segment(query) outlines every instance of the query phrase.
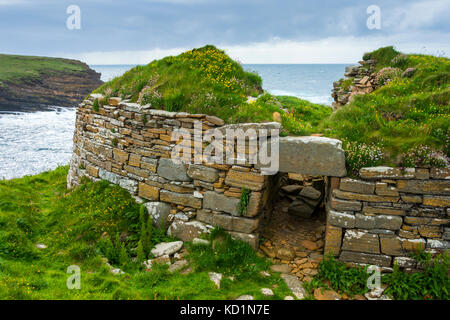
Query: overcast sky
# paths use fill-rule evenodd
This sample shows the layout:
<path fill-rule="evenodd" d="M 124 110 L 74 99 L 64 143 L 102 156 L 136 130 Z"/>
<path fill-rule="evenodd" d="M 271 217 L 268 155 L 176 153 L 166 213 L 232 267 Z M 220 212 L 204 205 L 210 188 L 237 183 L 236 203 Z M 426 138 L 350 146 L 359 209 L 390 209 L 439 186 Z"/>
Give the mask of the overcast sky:
<path fill-rule="evenodd" d="M 450 56 L 450 0 L 322 0 L 318 1 L 288 0 L 137 0 L 120 1 L 100 0 L 0 0 L 0 53 L 11 53 L 31 55 L 58 56 L 80 59 L 90 64 L 143 64 L 157 58 L 207 44 L 213 44 L 226 51 L 234 58 L 244 63 L 352 63 L 358 60 L 363 53 L 382 46 L 391 45 L 404 52 L 414 52 Z M 65 24 L 69 16 L 66 12 L 69 5 L 77 5 L 81 11 L 81 29 L 69 30 Z M 381 29 L 369 29 L 366 22 L 370 15 L 366 9 L 371 5 L 377 5 L 380 9 Z"/>

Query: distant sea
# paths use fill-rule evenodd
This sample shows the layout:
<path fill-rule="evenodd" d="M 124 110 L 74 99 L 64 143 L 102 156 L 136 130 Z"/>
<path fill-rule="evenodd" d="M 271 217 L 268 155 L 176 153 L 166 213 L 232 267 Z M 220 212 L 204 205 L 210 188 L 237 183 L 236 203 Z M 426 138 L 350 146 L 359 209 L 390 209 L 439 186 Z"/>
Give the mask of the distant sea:
<path fill-rule="evenodd" d="M 69 163 L 72 151 L 72 139 L 74 130 L 75 108 L 61 108 L 56 106 L 47 111 L 28 113 L 0 113 L 0 179 L 10 179 L 35 174 L 56 168 L 59 165 L 65 165 Z M 248 64 L 243 67 L 248 70 L 256 72 L 262 77 L 264 89 L 275 95 L 289 95 L 305 99 L 315 103 L 331 105 L 332 100 L 331 96 L 332 82 L 343 77 L 345 65 L 341 64 L 310 64 L 288 65 L 256 65 Z M 91 68 L 102 74 L 101 79 L 107 81 L 121 75 L 135 65 L 92 65 Z"/>

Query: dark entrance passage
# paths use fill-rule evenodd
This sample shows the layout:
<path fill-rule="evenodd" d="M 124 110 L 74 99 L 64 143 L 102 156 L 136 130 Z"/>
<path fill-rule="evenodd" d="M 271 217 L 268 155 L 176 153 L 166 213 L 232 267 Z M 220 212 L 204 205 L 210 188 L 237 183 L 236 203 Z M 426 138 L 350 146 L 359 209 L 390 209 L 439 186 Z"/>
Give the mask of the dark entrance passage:
<path fill-rule="evenodd" d="M 325 177 L 314 177 L 295 174 L 285 174 L 281 173 L 278 177 L 278 194 L 275 198 L 271 215 L 267 217 L 261 234 L 262 238 L 260 249 L 266 256 L 270 257 L 275 264 L 274 268 L 296 275 L 300 280 L 307 281 L 317 273 L 317 267 L 323 256 L 326 216 L 324 204 L 325 186 Z"/>

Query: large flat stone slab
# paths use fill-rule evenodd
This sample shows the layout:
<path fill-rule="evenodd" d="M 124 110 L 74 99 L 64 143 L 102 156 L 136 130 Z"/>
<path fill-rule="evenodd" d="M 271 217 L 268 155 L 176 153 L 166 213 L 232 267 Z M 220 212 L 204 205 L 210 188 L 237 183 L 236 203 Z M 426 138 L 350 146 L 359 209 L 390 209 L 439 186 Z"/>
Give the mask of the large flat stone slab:
<path fill-rule="evenodd" d="M 309 136 L 305 137 L 285 137 L 279 138 L 279 172 L 303 174 L 308 175 L 330 176 L 341 177 L 346 176 L 345 153 L 342 147 L 342 143 L 340 140 L 322 137 Z"/>

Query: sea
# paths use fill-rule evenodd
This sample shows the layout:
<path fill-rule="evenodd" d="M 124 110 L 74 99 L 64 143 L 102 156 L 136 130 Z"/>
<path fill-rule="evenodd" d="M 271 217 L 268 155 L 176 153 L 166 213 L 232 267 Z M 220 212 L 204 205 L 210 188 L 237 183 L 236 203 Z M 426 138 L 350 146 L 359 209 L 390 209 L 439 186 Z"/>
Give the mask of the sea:
<path fill-rule="evenodd" d="M 61 165 L 67 165 L 70 161 L 73 145 L 72 139 L 74 131 L 75 113 L 75 108 L 63 108 L 55 106 L 45 111 L 32 112 L 28 113 L 22 112 L 0 112 L 0 179 L 10 179 L 17 178 L 27 175 L 32 175 L 53 169 Z M 294 96 L 305 99 L 318 104 L 331 105 L 332 101 L 331 94 L 333 82 L 343 77 L 346 64 L 310 64 L 284 65 L 268 64 L 262 65 L 248 64 L 243 67 L 250 71 L 256 72 L 263 78 L 263 88 L 273 94 Z M 135 65 L 91 65 L 90 67 L 100 73 L 102 81 L 108 81 L 123 74 Z"/>

